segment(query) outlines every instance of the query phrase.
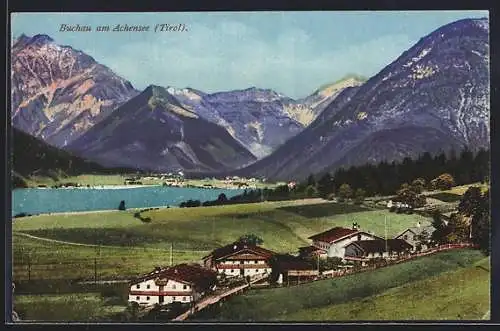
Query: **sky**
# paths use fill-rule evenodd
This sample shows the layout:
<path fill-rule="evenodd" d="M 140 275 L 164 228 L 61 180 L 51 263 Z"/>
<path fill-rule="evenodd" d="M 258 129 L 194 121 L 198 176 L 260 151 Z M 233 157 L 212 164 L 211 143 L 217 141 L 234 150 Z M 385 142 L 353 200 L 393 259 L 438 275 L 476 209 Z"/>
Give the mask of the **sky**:
<path fill-rule="evenodd" d="M 86 53 L 132 83 L 139 91 L 151 84 L 181 88 L 190 87 L 209 93 L 254 87 L 269 88 L 293 98 L 305 97 L 322 85 L 336 81 L 349 74 L 371 77 L 393 61 L 421 38 L 444 25 L 460 19 L 488 17 L 488 11 L 408 11 L 394 12 L 384 11 L 344 12 L 334 11 L 278 12 L 192 12 L 148 13 L 13 13 L 11 17 L 12 39 L 23 33 L 30 37 L 36 34 L 47 34 L 59 44 L 71 46 Z M 150 25 L 150 32 L 95 32 L 97 26 L 106 25 L 112 28 L 117 24 Z M 156 24 L 185 24 L 187 31 L 179 32 L 153 32 Z M 92 32 L 59 32 L 61 24 L 91 26 Z"/>

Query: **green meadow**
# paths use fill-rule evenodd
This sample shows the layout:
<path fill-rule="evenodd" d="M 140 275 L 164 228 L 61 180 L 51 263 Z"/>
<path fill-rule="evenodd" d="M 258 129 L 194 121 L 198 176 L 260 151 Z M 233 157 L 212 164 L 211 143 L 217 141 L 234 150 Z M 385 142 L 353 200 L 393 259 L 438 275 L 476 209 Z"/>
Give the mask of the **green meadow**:
<path fill-rule="evenodd" d="M 375 270 L 333 279 L 323 280 L 296 286 L 267 289 L 256 289 L 230 299 L 221 306 L 199 313 L 195 320 L 242 321 L 282 321 L 287 320 L 298 321 L 321 320 L 327 321 L 397 319 L 435 319 L 456 318 L 460 313 L 463 318 L 480 318 L 489 308 L 489 263 L 479 251 L 463 249 L 438 253 L 411 261 Z M 453 307 L 449 311 L 445 311 L 450 303 Z M 463 301 L 464 307 L 459 307 Z"/>

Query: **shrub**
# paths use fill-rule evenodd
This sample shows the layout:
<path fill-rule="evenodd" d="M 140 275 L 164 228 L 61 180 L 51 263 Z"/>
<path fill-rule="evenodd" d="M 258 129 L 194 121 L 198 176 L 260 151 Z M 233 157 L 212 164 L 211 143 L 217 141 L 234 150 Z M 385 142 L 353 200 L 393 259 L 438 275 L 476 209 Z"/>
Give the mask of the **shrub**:
<path fill-rule="evenodd" d="M 431 185 L 434 189 L 445 190 L 451 189 L 455 185 L 455 181 L 452 175 L 448 173 L 444 173 L 439 176 L 431 181 Z"/>

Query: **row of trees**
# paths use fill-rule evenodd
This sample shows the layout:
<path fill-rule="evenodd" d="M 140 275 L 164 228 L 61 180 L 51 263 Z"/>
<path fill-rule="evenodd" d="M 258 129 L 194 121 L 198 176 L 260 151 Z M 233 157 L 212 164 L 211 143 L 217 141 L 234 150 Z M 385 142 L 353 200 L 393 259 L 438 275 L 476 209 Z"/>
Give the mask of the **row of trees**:
<path fill-rule="evenodd" d="M 397 191 L 402 183 L 410 183 L 417 178 L 424 179 L 425 189 L 445 189 L 450 186 L 488 181 L 489 169 L 489 151 L 480 150 L 476 153 L 466 149 L 461 152 L 458 157 L 453 151 L 448 154 L 442 153 L 433 157 L 427 152 L 416 159 L 406 158 L 399 162 L 382 162 L 377 165 L 371 164 L 350 167 L 349 169 L 340 168 L 332 174 L 328 173 L 323 174 L 317 181 L 313 175 L 309 176 L 306 182 L 300 185 L 307 187 L 316 187 L 319 196 L 327 198 L 333 193 L 339 195 L 339 190 L 344 183 L 348 183 L 353 193 L 358 189 L 363 189 L 366 195 L 370 196 L 377 195 L 390 195 Z M 453 177 L 452 183 L 448 180 Z"/>
<path fill-rule="evenodd" d="M 452 214 L 447 222 L 443 220 L 441 214 L 437 211 L 433 216 L 433 226 L 435 230 L 430 237 L 430 241 L 440 244 L 451 243 L 457 243 L 471 241 L 479 246 L 481 250 L 487 254 L 490 254 L 490 225 L 491 227 L 489 189 L 483 193 L 479 187 L 470 187 L 463 196 L 458 207 L 458 212 Z"/>

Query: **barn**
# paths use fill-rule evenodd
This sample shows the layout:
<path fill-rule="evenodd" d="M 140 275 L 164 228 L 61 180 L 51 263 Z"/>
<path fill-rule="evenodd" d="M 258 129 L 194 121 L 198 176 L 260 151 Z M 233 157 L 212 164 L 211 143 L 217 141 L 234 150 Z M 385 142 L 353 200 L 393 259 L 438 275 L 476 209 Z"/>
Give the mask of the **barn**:
<path fill-rule="evenodd" d="M 361 230 L 356 225 L 352 229 L 340 227 L 335 227 L 329 230 L 312 236 L 307 239 L 313 240 L 312 246 L 318 249 L 325 251 L 326 253 L 319 255 L 322 257 L 338 257 L 343 258 L 345 255 L 345 246 L 355 241 L 367 240 L 382 239 L 382 238 Z"/>

